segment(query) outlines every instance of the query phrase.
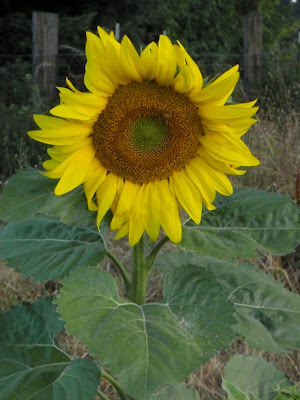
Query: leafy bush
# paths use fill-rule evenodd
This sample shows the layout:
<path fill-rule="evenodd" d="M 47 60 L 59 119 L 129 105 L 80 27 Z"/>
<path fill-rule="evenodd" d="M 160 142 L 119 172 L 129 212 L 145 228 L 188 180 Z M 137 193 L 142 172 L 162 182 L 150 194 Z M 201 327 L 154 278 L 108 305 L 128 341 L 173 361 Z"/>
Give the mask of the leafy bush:
<path fill-rule="evenodd" d="M 0 176 L 1 184 L 18 169 L 27 166 L 40 166 L 42 160 L 40 156 L 42 145 L 33 141 L 27 136 L 26 132 L 31 129 L 35 129 L 36 125 L 33 120 L 32 116 L 34 113 L 43 112 L 44 110 L 37 86 L 32 83 L 31 76 L 27 74 L 22 82 L 13 81 L 20 85 L 15 89 L 20 96 L 16 98 L 16 103 L 7 104 L 3 101 L 0 102 L 0 122 L 1 142 L 2 144 L 0 154 Z"/>

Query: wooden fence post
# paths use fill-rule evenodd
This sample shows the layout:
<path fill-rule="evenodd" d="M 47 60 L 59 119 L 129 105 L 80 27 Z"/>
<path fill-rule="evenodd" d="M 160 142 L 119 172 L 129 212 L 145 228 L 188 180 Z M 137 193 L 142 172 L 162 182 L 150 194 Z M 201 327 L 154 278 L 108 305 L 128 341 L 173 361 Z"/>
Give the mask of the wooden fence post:
<path fill-rule="evenodd" d="M 56 80 L 56 61 L 58 49 L 58 14 L 34 11 L 32 16 L 33 48 L 33 79 L 39 84 L 43 100 L 47 103 L 52 102 L 57 96 L 57 89 L 55 88 Z"/>
<path fill-rule="evenodd" d="M 259 95 L 262 85 L 262 49 L 263 45 L 262 34 L 262 15 L 255 13 L 251 13 L 251 14 L 244 16 L 244 83 L 246 92 L 249 97 L 256 97 Z"/>

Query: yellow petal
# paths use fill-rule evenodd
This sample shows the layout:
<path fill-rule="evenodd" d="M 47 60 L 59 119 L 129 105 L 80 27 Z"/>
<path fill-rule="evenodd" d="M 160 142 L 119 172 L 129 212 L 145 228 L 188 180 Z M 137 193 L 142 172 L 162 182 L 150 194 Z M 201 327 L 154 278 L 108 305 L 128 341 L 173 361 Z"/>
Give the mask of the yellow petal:
<path fill-rule="evenodd" d="M 200 193 L 198 189 L 191 179 L 187 175 L 184 171 L 175 171 L 173 174 L 174 186 L 175 192 L 177 197 L 182 205 L 186 211 L 196 224 L 199 224 L 201 220 L 202 208 L 202 202 Z"/>
<path fill-rule="evenodd" d="M 107 43 L 111 40 L 111 38 L 108 32 L 105 31 L 102 27 L 98 26 L 97 25 L 97 30 L 101 40 L 104 44 L 106 47 Z"/>
<path fill-rule="evenodd" d="M 66 78 L 66 82 L 69 87 L 73 92 L 77 93 L 81 93 L 80 91 L 75 88 L 75 87 L 67 77 Z"/>
<path fill-rule="evenodd" d="M 116 194 L 117 185 L 116 184 L 116 177 L 113 173 L 109 173 L 106 177 L 105 179 L 96 192 L 97 194 L 98 211 L 97 218 L 97 225 L 99 229 L 99 227 L 101 222 L 107 211 L 108 211 L 112 204 Z"/>
<path fill-rule="evenodd" d="M 98 208 L 93 201 L 95 194 L 102 183 L 105 179 L 106 178 L 107 170 L 103 167 L 100 164 L 97 169 L 94 170 L 94 171 L 88 179 L 84 182 L 83 186 L 86 198 L 87 198 L 88 209 L 92 211 L 96 211 L 99 209 Z"/>
<path fill-rule="evenodd" d="M 115 237 L 115 240 L 117 240 L 123 237 L 129 233 L 129 222 L 128 222 L 124 224 L 119 228 L 119 229 Z"/>
<path fill-rule="evenodd" d="M 201 157 L 199 158 L 205 160 L 208 164 L 219 171 L 227 174 L 236 175 L 244 175 L 246 171 L 247 170 L 238 170 L 239 165 L 226 163 L 218 160 L 208 154 L 202 146 L 200 146 L 197 151 L 197 154 Z"/>
<path fill-rule="evenodd" d="M 210 181 L 213 186 L 214 186 L 215 190 L 224 195 L 227 196 L 231 195 L 233 193 L 233 189 L 231 183 L 225 174 L 219 171 L 218 171 L 203 160 L 201 160 L 201 170 L 203 178 L 207 181 Z"/>
<path fill-rule="evenodd" d="M 210 134 L 212 132 L 224 132 L 232 134 L 235 136 L 240 137 L 248 131 L 251 126 L 257 122 L 257 120 L 256 120 L 252 118 L 239 122 L 241 121 L 235 121 L 234 124 L 217 123 L 213 123 L 213 121 L 201 121 L 205 132 L 206 133 Z"/>
<path fill-rule="evenodd" d="M 142 202 L 145 185 L 142 185 L 139 190 L 136 197 L 136 201 L 133 208 L 132 209 L 129 222 L 129 242 L 130 246 L 133 246 L 137 244 L 141 237 L 145 229 L 142 219 Z"/>
<path fill-rule="evenodd" d="M 104 45 L 102 40 L 96 35 L 91 32 L 87 31 L 86 34 L 87 41 L 86 42 L 86 47 L 85 49 L 87 61 L 91 62 L 101 70 L 101 66 L 102 66 L 101 62 L 104 55 L 105 45 Z"/>
<path fill-rule="evenodd" d="M 143 67 L 143 77 L 149 80 L 153 80 L 156 76 L 157 71 L 158 49 L 156 43 L 152 42 L 143 50 L 140 57 L 141 63 Z"/>
<path fill-rule="evenodd" d="M 160 35 L 158 46 L 158 64 L 156 80 L 160 86 L 170 86 L 174 79 L 177 66 L 176 56 L 175 51 L 171 42 L 169 38 L 164 35 Z"/>
<path fill-rule="evenodd" d="M 217 191 L 223 195 L 227 196 L 232 195 L 233 191 L 232 185 L 230 181 L 227 176 L 223 173 L 210 166 L 209 164 L 206 164 L 206 171 L 212 181 L 214 186 Z"/>
<path fill-rule="evenodd" d="M 111 211 L 112 209 L 113 214 L 115 214 L 116 210 L 117 209 L 120 198 L 121 195 L 124 187 L 124 181 L 122 177 L 116 176 L 116 195 L 113 202 L 111 206 Z"/>
<path fill-rule="evenodd" d="M 87 146 L 81 150 L 71 161 L 65 169 L 60 180 L 57 185 L 55 189 L 55 194 L 60 195 L 64 194 L 72 190 L 83 183 L 89 172 L 90 167 L 95 156 L 95 149 L 91 146 Z"/>
<path fill-rule="evenodd" d="M 43 168 L 47 171 L 50 171 L 56 168 L 57 168 L 60 163 L 59 161 L 52 159 L 48 160 L 47 160 L 42 163 Z"/>
<path fill-rule="evenodd" d="M 167 180 L 163 180 L 159 181 L 155 181 L 154 183 L 157 189 L 157 190 L 161 205 L 161 225 L 166 234 L 172 242 L 176 243 L 180 242 L 182 234 L 182 228 L 181 221 L 179 216 L 179 212 L 176 199 L 169 189 L 169 185 Z"/>
<path fill-rule="evenodd" d="M 181 93 L 198 93 L 202 88 L 203 84 L 203 80 L 202 75 L 197 65 L 187 52 L 180 42 L 178 40 L 178 45 L 174 45 L 174 49 L 176 54 L 177 59 L 177 63 L 179 67 L 179 72 L 175 78 L 174 82 L 174 86 L 175 90 Z"/>
<path fill-rule="evenodd" d="M 79 113 L 90 117 L 94 117 L 99 115 L 102 110 L 106 107 L 108 100 L 107 98 L 98 96 L 92 93 L 84 93 L 78 92 L 74 93 L 74 92 L 68 89 L 64 88 L 58 88 L 60 91 L 60 97 L 63 103 L 69 108 Z"/>
<path fill-rule="evenodd" d="M 124 73 L 130 80 L 135 81 L 142 81 L 143 78 L 142 69 L 143 68 L 141 63 L 140 58 L 133 45 L 129 38 L 125 35 L 122 40 L 121 44 L 120 53 L 121 65 Z"/>
<path fill-rule="evenodd" d="M 110 41 L 105 48 L 105 61 L 102 66 L 104 73 L 108 75 L 116 88 L 120 84 L 125 85 L 130 83 L 131 79 L 126 75 L 124 73 L 121 67 L 120 51 L 117 50 L 113 44 Z"/>
<path fill-rule="evenodd" d="M 87 125 L 79 124 L 73 124 L 68 122 L 68 124 L 62 128 L 54 129 L 48 129 L 32 131 L 29 131 L 28 134 L 30 137 L 40 142 L 45 143 L 52 145 L 72 145 L 79 142 L 91 134 L 91 126 Z"/>
<path fill-rule="evenodd" d="M 160 201 L 155 183 L 154 182 L 150 182 L 145 185 L 142 202 L 142 217 L 145 228 L 151 240 L 156 241 L 159 235 L 160 227 L 160 218 L 161 212 Z"/>
<path fill-rule="evenodd" d="M 63 119 L 50 116 L 34 114 L 33 117 L 36 124 L 42 129 L 48 130 L 49 129 L 59 129 L 65 127 L 67 127 L 70 123 L 70 122 Z"/>
<path fill-rule="evenodd" d="M 103 95 L 110 95 L 115 91 L 115 86 L 110 78 L 110 75 L 104 72 L 103 68 L 105 57 L 106 41 L 103 41 L 103 37 L 101 35 L 101 39 L 95 35 L 90 32 L 87 32 L 86 52 L 87 62 L 85 70 L 85 74 L 84 78 L 85 86 L 92 92 L 96 94 Z M 103 36 L 110 36 L 104 31 Z"/>
<path fill-rule="evenodd" d="M 97 69 L 94 64 L 89 61 L 86 64 L 85 68 L 84 83 L 88 90 L 100 96 L 111 96 L 114 92 L 116 88 L 115 84 L 111 80 L 107 74 L 100 69 Z"/>
<path fill-rule="evenodd" d="M 56 106 L 49 110 L 52 115 L 64 118 L 80 120 L 85 121 L 91 120 L 91 117 L 78 112 L 70 108 L 64 104 L 59 104 L 61 105 Z"/>
<path fill-rule="evenodd" d="M 110 226 L 112 230 L 119 229 L 125 222 L 129 220 L 132 208 L 136 201 L 137 194 L 141 186 L 133 183 L 127 180 L 126 179 L 123 189 L 122 193 L 121 193 L 117 208 L 115 212 Z"/>
<path fill-rule="evenodd" d="M 260 164 L 259 160 L 253 156 L 247 146 L 239 139 L 234 140 L 230 140 L 222 135 L 216 133 L 208 136 L 201 136 L 200 141 L 207 153 L 218 160 L 226 163 L 244 166 L 255 166 Z"/>
<path fill-rule="evenodd" d="M 199 106 L 199 113 L 200 117 L 204 120 L 213 121 L 216 123 L 230 123 L 230 124 L 234 122 L 241 123 L 243 119 L 246 120 L 254 115 L 257 111 L 259 107 L 246 108 L 248 107 L 241 107 L 240 104 L 229 105 L 221 106 L 209 104 Z"/>
<path fill-rule="evenodd" d="M 191 100 L 192 100 L 194 104 L 198 105 L 205 102 L 216 103 L 219 105 L 224 105 L 230 95 L 233 91 L 237 83 L 239 78 L 239 74 L 236 67 L 234 67 L 229 71 L 236 71 L 225 78 L 222 76 L 212 83 L 207 86 L 201 90 L 197 96 L 191 96 Z"/>
<path fill-rule="evenodd" d="M 84 137 L 84 138 L 77 142 L 77 143 L 69 145 L 57 145 L 51 148 L 48 148 L 47 151 L 50 157 L 56 160 L 61 162 L 63 161 L 74 153 L 74 152 L 88 144 L 92 144 L 92 140 L 91 137 Z"/>
<path fill-rule="evenodd" d="M 106 47 L 109 44 L 114 46 L 118 53 L 120 50 L 120 44 L 115 38 L 113 32 L 109 32 L 111 33 L 109 34 L 102 28 L 98 26 L 97 28 L 99 36 L 100 36 L 101 40 Z"/>
<path fill-rule="evenodd" d="M 201 196 L 206 208 L 210 209 L 213 201 L 214 201 L 216 193 L 215 189 L 210 179 L 209 180 L 203 170 L 203 164 L 201 158 L 198 157 L 191 159 L 189 163 L 184 167 L 188 175 L 200 191 Z"/>
<path fill-rule="evenodd" d="M 240 65 L 235 65 L 224 73 L 210 84 L 211 85 L 217 85 L 223 80 L 225 80 L 230 77 L 234 75 L 238 72 L 239 66 Z"/>

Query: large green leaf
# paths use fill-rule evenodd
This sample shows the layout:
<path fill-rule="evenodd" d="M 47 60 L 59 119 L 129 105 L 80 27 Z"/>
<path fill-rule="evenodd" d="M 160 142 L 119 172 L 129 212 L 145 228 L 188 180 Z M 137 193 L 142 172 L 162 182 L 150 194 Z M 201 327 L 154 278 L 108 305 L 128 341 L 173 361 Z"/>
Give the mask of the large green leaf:
<path fill-rule="evenodd" d="M 10 310 L 0 315 L 0 400 L 92 400 L 96 394 L 100 378 L 100 370 L 92 360 L 86 359 L 73 360 L 59 348 L 55 340 L 56 335 L 63 327 L 64 323 L 59 319 L 54 306 L 48 299 L 44 298 L 31 304 L 26 302 L 21 306 L 15 306 Z"/>
<path fill-rule="evenodd" d="M 154 394 L 151 398 L 151 400 L 200 400 L 200 399 L 199 395 L 195 389 L 189 386 L 184 383 L 180 383 L 172 385 L 167 385 L 158 390 L 158 392 Z"/>
<path fill-rule="evenodd" d="M 32 275 L 38 280 L 60 279 L 79 267 L 90 265 L 95 266 L 102 260 L 106 253 L 102 237 L 97 231 L 87 227 L 76 227 L 66 226 L 52 217 L 43 217 L 20 223 L 10 222 L 0 230 L 0 259 L 7 260 L 9 266 L 28 277 Z"/>
<path fill-rule="evenodd" d="M 181 381 L 220 349 L 228 346 L 233 334 L 230 327 L 234 321 L 232 315 L 233 307 L 223 290 L 212 274 L 193 266 L 189 266 L 182 268 L 178 268 L 173 275 L 166 278 L 164 288 L 164 301 L 145 304 L 141 306 L 121 299 L 114 279 L 105 271 L 94 268 L 85 268 L 76 271 L 63 281 L 64 286 L 58 300 L 58 309 L 66 323 L 67 330 L 88 347 L 91 354 L 96 355 L 118 380 L 121 386 L 133 397 L 139 400 L 147 400 L 161 385 L 177 383 Z"/>
<path fill-rule="evenodd" d="M 257 255 L 256 250 L 276 255 L 286 254 L 293 251 L 300 241 L 300 209 L 286 196 L 257 190 L 245 189 L 237 191 L 230 197 L 220 197 L 216 202 L 216 210 L 204 213 L 200 225 L 196 225 L 190 221 L 183 228 L 182 241 L 176 245 L 181 249 L 194 251 L 201 256 L 211 256 L 221 259 L 235 259 L 239 257 L 253 257 Z"/>
<path fill-rule="evenodd" d="M 88 210 L 87 203 L 82 187 L 80 187 L 62 196 L 55 196 L 54 189 L 58 180 L 49 179 L 33 168 L 29 168 L 18 171 L 15 175 L 10 178 L 0 202 L 0 219 L 6 221 L 12 221 L 19 222 L 28 220 L 33 218 L 39 214 L 44 214 L 54 216 L 58 216 L 63 223 L 75 226 L 83 226 L 96 224 L 96 213 Z"/>
<path fill-rule="evenodd" d="M 171 273 L 179 267 L 188 264 L 194 264 L 213 273 L 226 292 L 228 297 L 233 303 L 237 311 L 235 315 L 237 322 L 233 327 L 237 335 L 243 336 L 250 345 L 258 349 L 271 352 L 284 353 L 289 350 L 300 348 L 300 296 L 286 290 L 280 282 L 274 280 L 272 276 L 260 270 L 256 269 L 251 265 L 221 261 L 210 257 L 202 258 L 191 252 L 180 252 L 164 253 L 158 256 L 155 265 L 159 269 L 164 272 Z"/>
<path fill-rule="evenodd" d="M 270 400 L 274 398 L 276 389 L 280 386 L 282 387 L 289 382 L 282 371 L 276 369 L 275 365 L 266 361 L 261 358 L 247 356 L 235 355 L 230 359 L 225 368 L 225 376 L 223 382 L 223 388 L 227 391 L 229 400 Z"/>

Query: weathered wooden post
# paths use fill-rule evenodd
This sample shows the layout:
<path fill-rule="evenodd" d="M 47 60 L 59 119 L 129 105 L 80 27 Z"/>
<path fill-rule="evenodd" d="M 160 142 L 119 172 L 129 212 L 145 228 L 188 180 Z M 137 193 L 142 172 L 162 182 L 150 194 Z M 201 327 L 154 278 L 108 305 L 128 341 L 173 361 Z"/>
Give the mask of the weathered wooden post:
<path fill-rule="evenodd" d="M 244 16 L 244 79 L 245 89 L 249 97 L 257 97 L 260 92 L 262 84 L 262 50 L 263 46 L 262 27 L 262 16 L 257 13 L 251 13 Z"/>
<path fill-rule="evenodd" d="M 57 95 L 57 91 L 55 87 L 56 81 L 56 61 L 58 49 L 58 14 L 34 11 L 32 17 L 33 47 L 33 79 L 39 84 L 43 100 L 47 103 L 52 102 Z"/>

